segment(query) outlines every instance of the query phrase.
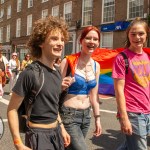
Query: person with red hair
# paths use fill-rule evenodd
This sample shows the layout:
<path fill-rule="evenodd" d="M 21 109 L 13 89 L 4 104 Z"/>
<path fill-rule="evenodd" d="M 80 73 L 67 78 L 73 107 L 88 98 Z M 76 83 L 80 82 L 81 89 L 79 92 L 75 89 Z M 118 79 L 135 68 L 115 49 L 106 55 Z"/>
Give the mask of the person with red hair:
<path fill-rule="evenodd" d="M 62 103 L 60 110 L 61 117 L 64 125 L 71 138 L 71 143 L 67 148 L 67 150 L 87 150 L 86 144 L 85 142 L 85 138 L 89 128 L 90 124 L 91 114 L 90 116 L 91 107 L 91 105 L 93 110 L 95 121 L 95 128 L 94 135 L 97 136 L 101 135 L 102 130 L 100 120 L 100 115 L 98 95 L 98 85 L 99 81 L 100 68 L 99 64 L 95 61 L 93 60 L 91 56 L 95 49 L 99 46 L 100 40 L 100 34 L 99 30 L 95 27 L 93 26 L 85 27 L 81 34 L 80 41 L 81 47 L 81 51 L 78 53 L 67 56 L 62 61 L 60 66 L 61 68 L 61 72 L 63 80 L 63 87 L 67 87 L 65 88 L 69 91 L 68 92 Z M 69 69 L 67 68 L 70 68 L 70 75 L 66 77 L 66 75 Z"/>

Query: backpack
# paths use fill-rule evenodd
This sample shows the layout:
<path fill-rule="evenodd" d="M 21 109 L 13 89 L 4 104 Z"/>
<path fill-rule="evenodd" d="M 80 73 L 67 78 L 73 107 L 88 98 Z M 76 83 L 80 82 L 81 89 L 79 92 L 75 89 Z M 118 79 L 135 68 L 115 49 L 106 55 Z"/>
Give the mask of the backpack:
<path fill-rule="evenodd" d="M 27 94 L 23 100 L 23 101 L 18 110 L 19 129 L 20 133 L 25 133 L 27 131 L 28 127 L 28 122 L 30 118 L 31 110 L 32 112 L 33 105 L 35 101 L 37 96 L 41 90 L 43 86 L 44 82 L 44 74 L 43 70 L 39 64 L 36 61 L 31 64 L 27 66 L 25 70 L 32 70 L 34 74 L 35 78 L 34 88 L 31 90 L 29 94 Z"/>
<path fill-rule="evenodd" d="M 119 53 L 123 56 L 125 64 L 125 70 L 126 68 L 125 73 L 128 74 L 129 63 L 127 55 L 123 52 L 121 52 Z M 150 56 L 150 54 L 147 53 L 148 56 Z"/>
<path fill-rule="evenodd" d="M 123 56 L 125 64 L 125 70 L 126 68 L 125 73 L 128 74 L 128 72 L 129 64 L 127 55 L 123 52 L 121 52 L 119 53 Z"/>

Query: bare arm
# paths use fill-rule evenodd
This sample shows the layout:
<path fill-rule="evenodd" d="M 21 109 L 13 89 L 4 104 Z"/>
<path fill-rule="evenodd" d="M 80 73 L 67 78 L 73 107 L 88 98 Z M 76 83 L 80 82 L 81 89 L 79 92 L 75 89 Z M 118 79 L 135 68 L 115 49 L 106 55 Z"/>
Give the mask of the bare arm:
<path fill-rule="evenodd" d="M 22 149 L 27 150 L 31 150 L 28 147 L 24 146 L 22 142 L 21 141 L 20 132 L 19 134 L 19 129 L 18 116 L 17 111 L 23 100 L 23 97 L 20 96 L 15 93 L 13 93 L 9 104 L 8 107 L 7 111 L 8 121 L 9 125 L 13 140 L 16 141 L 14 140 L 18 140 L 18 141 L 15 145 L 17 150 L 21 150 Z"/>
<path fill-rule="evenodd" d="M 125 100 L 124 91 L 125 80 L 121 79 L 114 79 L 114 83 L 115 91 L 116 98 L 118 110 L 120 114 L 120 122 L 122 133 L 123 131 L 126 135 L 127 134 L 131 135 L 132 133 L 132 129 L 130 121 L 129 121 L 126 109 L 126 104 Z"/>
<path fill-rule="evenodd" d="M 67 76 L 66 78 L 66 76 L 68 65 L 67 59 L 65 58 L 64 58 L 61 63 L 60 65 L 62 78 L 63 79 L 62 82 L 62 90 L 64 90 L 70 86 L 74 81 L 74 78 L 70 77 L 72 76 Z"/>
<path fill-rule="evenodd" d="M 60 65 L 62 78 L 63 79 L 62 82 L 62 90 L 64 90 L 70 86 L 72 78 L 70 76 L 66 77 L 67 67 L 68 69 L 68 63 L 66 58 L 64 58 L 61 63 Z M 66 148 L 70 143 L 70 136 L 67 132 L 65 128 L 61 119 L 60 115 L 58 115 L 58 119 L 60 123 L 61 121 L 61 125 L 60 126 L 62 131 L 62 135 L 64 140 L 64 144 Z"/>
<path fill-rule="evenodd" d="M 90 92 L 90 98 L 91 106 L 92 106 L 95 119 L 95 128 L 96 128 L 94 132 L 94 135 L 97 136 L 101 135 L 102 131 L 102 129 L 100 121 L 100 108 L 98 94 L 98 85 L 99 81 L 100 67 L 98 63 L 96 63 L 96 71 L 97 69 L 96 76 L 97 84 L 95 88 L 93 88 Z"/>
<path fill-rule="evenodd" d="M 58 118 L 57 118 L 60 124 L 61 129 L 64 142 L 64 146 L 67 147 L 70 143 L 70 136 L 66 131 L 60 116 L 58 113 Z"/>
<path fill-rule="evenodd" d="M 66 75 L 67 70 L 68 66 L 68 63 L 66 58 L 64 58 L 61 63 L 60 65 L 62 78 L 64 78 Z"/>

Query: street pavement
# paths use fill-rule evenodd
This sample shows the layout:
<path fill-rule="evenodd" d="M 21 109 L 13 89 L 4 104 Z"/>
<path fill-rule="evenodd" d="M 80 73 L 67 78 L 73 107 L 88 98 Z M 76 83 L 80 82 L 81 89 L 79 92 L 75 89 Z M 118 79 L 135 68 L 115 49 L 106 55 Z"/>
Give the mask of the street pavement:
<path fill-rule="evenodd" d="M 124 138 L 120 131 L 120 127 L 118 122 L 115 116 L 116 116 L 116 105 L 115 98 L 113 97 L 108 96 L 100 95 L 100 100 L 101 104 L 100 106 L 101 112 L 100 110 L 101 116 L 101 122 L 103 130 L 101 131 L 103 132 L 101 136 L 97 137 L 93 137 L 94 125 L 93 115 L 91 111 L 91 115 L 92 119 L 90 128 L 87 136 L 86 139 L 88 150 L 116 150 L 119 145 L 120 145 Z M 7 115 L 6 115 L 8 103 L 9 103 L 10 97 L 8 91 L 8 84 L 5 88 L 5 93 L 2 100 L 1 98 L 0 101 L 0 117 L 2 117 L 4 122 L 4 128 L 5 126 L 4 134 L 0 141 L 0 150 L 15 150 L 12 140 L 10 132 L 8 126 Z M 148 150 L 150 150 L 150 138 L 148 138 Z M 25 135 L 21 134 L 21 137 L 24 141 L 24 136 Z"/>

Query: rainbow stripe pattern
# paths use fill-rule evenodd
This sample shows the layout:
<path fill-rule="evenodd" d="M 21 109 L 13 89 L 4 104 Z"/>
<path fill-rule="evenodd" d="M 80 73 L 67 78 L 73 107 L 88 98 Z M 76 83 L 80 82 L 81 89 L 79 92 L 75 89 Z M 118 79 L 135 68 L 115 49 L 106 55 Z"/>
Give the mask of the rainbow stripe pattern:
<path fill-rule="evenodd" d="M 112 50 L 113 49 L 109 49 L 97 48 L 92 55 L 92 58 L 99 63 L 101 68 L 100 69 L 99 86 L 99 94 L 111 95 L 115 95 L 114 89 L 114 85 L 112 77 L 111 78 L 112 72 L 112 67 L 114 59 L 118 53 L 119 53 L 125 48 L 120 48 Z M 144 48 L 144 51 L 148 53 L 149 55 L 150 53 L 150 48 Z"/>

